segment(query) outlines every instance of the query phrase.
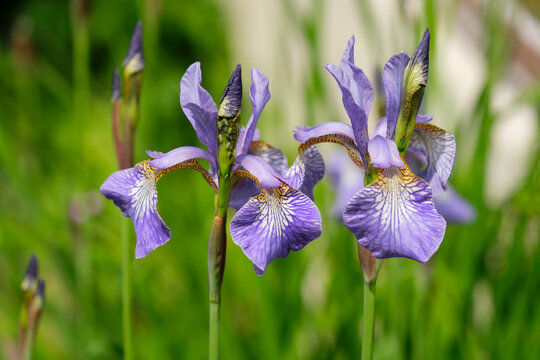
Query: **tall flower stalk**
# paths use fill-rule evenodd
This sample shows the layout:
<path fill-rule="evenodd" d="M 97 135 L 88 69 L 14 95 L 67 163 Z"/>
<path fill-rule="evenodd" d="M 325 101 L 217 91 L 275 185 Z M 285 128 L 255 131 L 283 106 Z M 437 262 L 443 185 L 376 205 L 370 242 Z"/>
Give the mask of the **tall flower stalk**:
<path fill-rule="evenodd" d="M 101 186 L 102 195 L 113 201 L 132 222 L 137 236 L 135 258 L 144 257 L 171 238 L 171 232 L 159 215 L 157 209 L 157 182 L 164 175 L 176 169 L 188 168 L 200 172 L 205 180 L 216 192 L 216 202 L 208 243 L 209 309 L 209 359 L 219 359 L 219 321 L 221 297 L 221 287 L 225 266 L 227 209 L 231 207 L 238 210 L 230 222 L 231 240 L 240 247 L 253 264 L 257 275 L 263 275 L 271 261 L 280 257 L 286 257 L 290 251 L 297 251 L 321 235 L 321 219 L 319 211 L 313 202 L 313 187 L 324 176 L 324 162 L 316 147 L 304 146 L 290 168 L 287 164 L 287 159 L 283 153 L 260 139 L 257 123 L 263 109 L 270 98 L 269 81 L 258 68 L 251 71 L 252 84 L 249 91 L 253 112 L 245 127 L 240 128 L 242 85 L 240 64 L 236 66 L 226 87 L 218 107 L 210 95 L 201 85 L 202 77 L 199 63 L 194 63 L 187 70 L 180 82 L 180 104 L 201 142 L 206 146 L 207 150 L 190 146 L 180 147 L 165 153 L 149 151 L 151 159 L 140 162 L 131 168 L 114 172 Z M 209 162 L 208 170 L 201 166 L 197 159 L 203 159 Z"/>
<path fill-rule="evenodd" d="M 39 323 L 44 306 L 45 296 L 45 281 L 38 276 L 38 261 L 36 256 L 32 254 L 25 275 L 21 284 L 22 301 L 19 319 L 19 348 L 21 359 L 30 360 L 33 358 L 33 351 Z"/>
<path fill-rule="evenodd" d="M 145 63 L 142 45 L 142 23 L 138 22 L 132 37 L 128 53 L 123 62 L 123 79 L 121 79 L 118 69 L 114 69 L 113 76 L 111 94 L 113 134 L 119 169 L 125 169 L 133 166 L 135 129 L 139 115 L 139 104 L 143 73 Z M 122 320 L 124 359 L 128 360 L 133 359 L 132 310 L 132 239 L 129 220 L 122 217 L 121 222 L 122 266 Z"/>

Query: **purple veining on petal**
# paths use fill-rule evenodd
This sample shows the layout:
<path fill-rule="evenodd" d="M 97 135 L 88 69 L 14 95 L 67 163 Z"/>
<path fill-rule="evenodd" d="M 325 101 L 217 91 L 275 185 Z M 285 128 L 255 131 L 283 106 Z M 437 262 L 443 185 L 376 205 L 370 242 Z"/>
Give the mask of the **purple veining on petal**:
<path fill-rule="evenodd" d="M 254 136 L 258 120 L 263 109 L 271 96 L 270 92 L 268 88 L 269 82 L 266 76 L 258 69 L 252 69 L 251 73 L 252 83 L 249 90 L 250 98 L 253 109 L 253 113 L 246 126 L 246 132 L 242 144 L 241 150 L 237 155 L 247 154 L 248 151 Z"/>
<path fill-rule="evenodd" d="M 252 141 L 248 153 L 250 155 L 256 156 L 261 158 L 269 164 L 279 175 L 283 175 L 287 171 L 288 165 L 287 158 L 283 152 L 279 149 L 274 147 L 263 141 Z"/>
<path fill-rule="evenodd" d="M 320 152 L 317 147 L 313 145 L 303 151 L 301 155 L 300 155 L 305 167 L 303 179 L 302 184 L 299 189 L 312 200 L 314 200 L 313 190 L 316 184 L 324 177 L 325 171 L 325 164 L 322 156 Z"/>
<path fill-rule="evenodd" d="M 321 235 L 321 219 L 319 211 L 313 202 L 299 190 L 284 185 L 279 187 L 266 189 L 257 196 L 252 198 L 236 213 L 231 222 L 230 227 L 231 236 L 234 243 L 241 247 L 246 256 L 254 263 L 254 268 L 258 275 L 263 275 L 269 263 L 276 258 L 287 256 L 291 250 L 297 251 Z"/>
<path fill-rule="evenodd" d="M 171 234 L 169 229 L 162 220 L 157 211 L 157 191 L 155 185 L 155 179 L 160 170 L 153 168 L 146 162 L 137 164 L 132 168 L 118 171 L 110 175 L 108 179 L 103 183 L 100 189 L 101 193 L 108 199 L 112 200 L 122 211 L 123 215 L 131 218 L 136 232 L 137 242 L 135 254 L 136 258 L 141 258 L 146 256 L 150 252 L 170 239 Z"/>
<path fill-rule="evenodd" d="M 418 174 L 432 186 L 434 196 L 443 193 L 446 189 L 446 183 L 452 170 L 454 161 L 456 148 L 455 137 L 450 133 L 431 124 L 417 124 L 412 135 L 408 151 L 420 152 L 425 155 L 427 160 L 427 167 Z"/>
<path fill-rule="evenodd" d="M 156 168 L 160 169 L 164 169 L 169 168 L 186 161 L 199 158 L 204 159 L 210 162 L 211 167 L 217 168 L 217 163 L 215 157 L 208 152 L 202 149 L 195 147 L 188 146 L 184 147 L 180 147 L 172 150 L 161 156 L 155 158 L 149 161 L 149 165 Z"/>
<path fill-rule="evenodd" d="M 301 154 L 296 158 L 294 164 L 283 174 L 283 180 L 292 187 L 299 189 L 312 200 L 314 199 L 313 192 L 315 185 L 324 177 L 325 169 L 325 165 L 322 156 L 316 146 L 312 145 L 302 150 Z"/>
<path fill-rule="evenodd" d="M 396 125 L 400 107 L 403 78 L 404 76 L 404 71 L 409 61 L 409 56 L 403 52 L 402 53 L 392 56 L 385 65 L 383 71 L 383 80 L 387 95 L 386 114 L 388 121 L 387 133 L 386 137 L 389 139 L 394 139 Z"/>
<path fill-rule="evenodd" d="M 180 103 L 185 114 L 195 130 L 199 139 L 208 149 L 211 154 L 216 154 L 217 148 L 216 132 L 217 110 L 217 106 L 208 92 L 200 85 L 202 79 L 201 74 L 200 63 L 196 62 L 189 67 L 180 82 Z"/>
<path fill-rule="evenodd" d="M 370 156 L 371 164 L 378 168 L 387 168 L 392 166 L 396 166 L 400 167 L 404 165 L 402 160 L 399 154 L 395 141 L 391 140 L 379 135 L 377 135 L 369 141 L 368 146 L 368 151 Z"/>
<path fill-rule="evenodd" d="M 406 167 L 400 168 L 393 167 L 386 169 L 381 169 L 377 181 L 365 187 L 350 200 L 344 212 L 344 221 L 346 226 L 356 237 L 359 243 L 366 248 L 377 258 L 402 257 L 409 258 L 423 263 L 427 261 L 438 248 L 444 236 L 446 222 L 436 211 L 429 185 L 424 181 L 416 176 Z"/>
<path fill-rule="evenodd" d="M 476 219 L 476 212 L 473 206 L 464 198 L 460 195 L 449 185 L 446 192 L 434 197 L 434 201 L 437 212 L 441 215 L 450 223 L 454 223 L 465 224 L 470 223 Z"/>
<path fill-rule="evenodd" d="M 252 175 L 258 179 L 261 186 L 268 187 L 275 187 L 281 185 L 280 176 L 272 167 L 261 158 L 256 156 L 248 155 L 242 155 L 237 157 L 237 160 L 235 166 L 235 170 L 243 168 L 247 171 Z"/>

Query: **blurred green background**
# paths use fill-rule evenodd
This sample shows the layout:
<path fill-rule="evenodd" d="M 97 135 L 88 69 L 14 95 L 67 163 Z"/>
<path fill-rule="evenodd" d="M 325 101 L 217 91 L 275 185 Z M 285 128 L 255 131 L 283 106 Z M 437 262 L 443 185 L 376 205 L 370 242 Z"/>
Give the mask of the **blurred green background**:
<path fill-rule="evenodd" d="M 538 2 L 532 1 L 292 1 L 105 1 L 23 1 L 3 3 L 0 16 L 0 358 L 15 359 L 21 281 L 31 253 L 38 254 L 41 275 L 47 282 L 46 306 L 36 344 L 37 359 L 121 359 L 120 211 L 96 192 L 103 180 L 117 168 L 111 130 L 109 92 L 112 69 L 121 64 L 138 18 L 143 21 L 146 64 L 141 105 L 142 112 L 136 135 L 136 161 L 146 159 L 145 149 L 165 151 L 181 145 L 200 145 L 178 102 L 180 78 L 191 62 L 202 62 L 203 86 L 218 100 L 236 62 L 244 66 L 244 114 L 251 113 L 247 92 L 249 68 L 258 67 L 269 76 L 272 96 L 259 122 L 262 136 L 294 159 L 297 144 L 292 137 L 292 127 L 330 121 L 347 121 L 336 85 L 321 65 L 338 62 L 350 34 L 357 36 L 356 60 L 374 83 L 374 72 L 393 54 L 402 50 L 411 54 L 426 26 L 432 30 L 430 78 L 425 100 L 425 112 L 435 115 L 434 123 L 457 134 L 458 155 L 451 182 L 477 208 L 476 222 L 465 226 L 449 226 L 440 250 L 425 266 L 402 258 L 385 261 L 377 281 L 375 359 L 540 359 L 540 124 L 540 47 Z M 256 276 L 248 259 L 229 240 L 222 306 L 222 359 L 347 359 L 360 358 L 362 279 L 353 236 L 329 214 L 334 195 L 326 178 L 316 189 L 315 197 L 323 216 L 323 235 L 302 251 L 272 262 L 263 278 Z M 173 232 L 171 241 L 134 265 L 134 330 L 137 359 L 205 359 L 208 350 L 207 236 L 213 213 L 213 192 L 195 171 L 181 170 L 159 181 L 160 213 Z M 320 149 L 328 154 L 337 149 L 324 144 Z"/>

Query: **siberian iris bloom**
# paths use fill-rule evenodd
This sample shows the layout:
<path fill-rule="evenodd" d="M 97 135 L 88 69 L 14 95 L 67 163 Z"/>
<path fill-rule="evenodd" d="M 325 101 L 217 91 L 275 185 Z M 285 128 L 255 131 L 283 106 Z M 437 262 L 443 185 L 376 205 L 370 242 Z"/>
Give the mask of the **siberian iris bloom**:
<path fill-rule="evenodd" d="M 368 115 L 373 101 L 374 91 L 367 77 L 354 63 L 354 36 L 350 39 L 339 66 L 326 65 L 326 69 L 333 75 L 341 91 L 343 104 L 351 122 L 350 126 L 343 123 L 331 122 L 321 124 L 311 128 L 299 128 L 294 137 L 305 145 L 323 142 L 334 142 L 345 146 L 352 161 L 365 172 L 365 186 L 349 200 L 343 213 L 343 219 L 346 226 L 355 236 L 360 244 L 372 253 L 375 258 L 404 257 L 425 263 L 438 248 L 444 236 L 446 222 L 436 209 L 432 196 L 444 192 L 453 164 L 455 153 L 455 140 L 453 135 L 429 123 L 433 116 L 418 114 L 428 77 L 429 47 L 430 34 L 427 30 L 411 58 L 403 52 L 390 58 L 383 70 L 383 81 L 387 96 L 386 116 L 379 120 L 370 138 L 368 131 Z M 411 170 L 406 160 L 412 157 L 425 159 L 425 167 Z"/>
<path fill-rule="evenodd" d="M 332 208 L 332 213 L 335 218 L 342 219 L 344 209 L 345 209 L 349 200 L 364 187 L 364 178 L 365 172 L 360 168 L 349 161 L 346 151 L 338 151 L 332 155 L 328 169 L 328 177 L 335 192 L 336 196 Z M 466 224 L 472 222 L 476 216 L 476 212 L 473 206 L 464 198 L 448 183 L 445 192 L 433 197 L 436 210 L 448 223 L 461 224 Z M 424 166 L 422 159 L 418 157 L 419 166 Z M 409 164 L 411 159 L 407 155 Z"/>
<path fill-rule="evenodd" d="M 174 169 L 189 168 L 199 171 L 210 186 L 217 192 L 226 194 L 227 204 L 238 210 L 230 224 L 232 239 L 253 263 L 257 273 L 261 275 L 273 259 L 287 256 L 290 250 L 298 250 L 321 235 L 321 220 L 319 211 L 311 199 L 314 185 L 324 176 L 324 163 L 316 147 L 309 147 L 299 155 L 293 165 L 288 169 L 286 158 L 282 152 L 259 139 L 257 123 L 263 109 L 270 98 L 268 78 L 258 69 L 251 70 L 252 84 L 249 91 L 253 112 L 245 128 L 239 129 L 242 93 L 241 70 L 239 64 L 232 75 L 218 107 L 210 95 L 201 85 L 201 74 L 200 65 L 197 61 L 188 68 L 180 82 L 180 104 L 201 142 L 205 145 L 206 149 L 188 146 L 177 148 L 166 153 L 147 152 L 152 159 L 141 162 L 131 168 L 113 173 L 102 185 L 101 192 L 121 209 L 124 215 L 131 218 L 136 232 L 137 240 L 135 256 L 140 259 L 169 240 L 171 232 L 159 215 L 156 207 L 158 198 L 156 184 L 161 177 Z M 197 159 L 208 160 L 209 169 L 202 168 Z"/>

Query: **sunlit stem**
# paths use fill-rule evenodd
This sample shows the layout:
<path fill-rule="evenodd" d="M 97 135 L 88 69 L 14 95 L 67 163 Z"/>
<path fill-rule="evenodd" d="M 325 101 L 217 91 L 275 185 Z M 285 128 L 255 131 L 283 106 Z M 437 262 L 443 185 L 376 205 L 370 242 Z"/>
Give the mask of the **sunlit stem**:
<path fill-rule="evenodd" d="M 126 217 L 122 217 L 121 235 L 122 251 L 122 317 L 123 339 L 123 357 L 125 360 L 129 360 L 133 359 L 132 334 L 132 320 L 131 316 L 132 308 L 132 288 L 132 259 L 133 253 L 131 241 L 131 229 L 130 219 Z"/>
<path fill-rule="evenodd" d="M 371 360 L 373 356 L 374 327 L 375 311 L 375 296 L 376 284 L 378 273 L 382 264 L 382 260 L 374 258 L 372 254 L 365 248 L 358 243 L 358 254 L 362 269 L 364 282 L 363 320 L 362 345 L 362 360 Z"/>
<path fill-rule="evenodd" d="M 219 359 L 219 319 L 220 315 L 221 289 L 224 271 L 226 255 L 226 222 L 228 205 L 230 200 L 231 186 L 231 179 L 232 165 L 228 166 L 220 166 L 220 176 L 219 191 L 217 195 L 217 202 L 216 210 L 210 231 L 208 245 L 208 266 L 209 288 L 209 359 L 214 360 Z"/>
<path fill-rule="evenodd" d="M 373 350 L 374 328 L 375 306 L 375 296 L 376 282 L 368 283 L 364 282 L 364 290 L 363 313 L 363 322 L 362 345 L 362 360 L 371 360 L 373 357 Z"/>

